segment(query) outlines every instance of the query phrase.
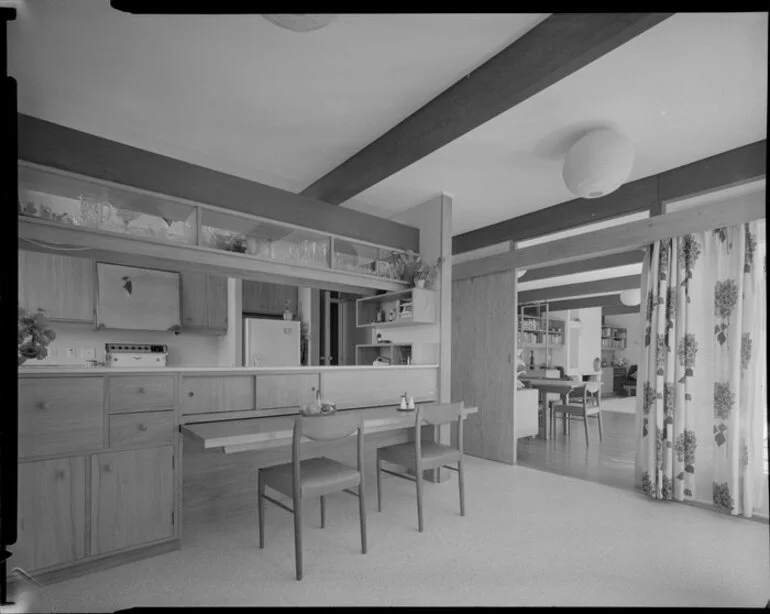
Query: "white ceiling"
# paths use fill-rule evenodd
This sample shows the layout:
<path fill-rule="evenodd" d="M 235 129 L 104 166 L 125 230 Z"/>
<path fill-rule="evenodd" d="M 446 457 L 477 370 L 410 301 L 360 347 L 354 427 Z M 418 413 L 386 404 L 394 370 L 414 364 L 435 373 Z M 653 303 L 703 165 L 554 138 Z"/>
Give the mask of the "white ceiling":
<path fill-rule="evenodd" d="M 106 0 L 37 0 L 21 5 L 19 19 L 9 25 L 9 72 L 19 80 L 19 111 L 77 129 L 288 190 L 299 192 L 537 24 L 547 16 L 516 14 L 342 15 L 328 27 L 302 35 L 278 28 L 257 16 L 134 16 L 112 10 Z M 587 127 L 608 124 L 617 127 L 637 145 L 633 180 L 755 141 L 766 137 L 767 55 L 767 13 L 678 14 L 523 103 L 357 196 L 344 205 L 389 218 L 444 191 L 454 195 L 453 234 L 459 233 L 571 199 L 561 180 L 561 162 L 567 142 Z"/>
<path fill-rule="evenodd" d="M 23 6 L 17 21 L 9 25 L 9 71 L 19 82 L 19 111 L 108 138 L 288 190 L 300 191 L 396 124 L 530 29 L 548 15 L 507 14 L 381 15 L 372 14 L 342 15 L 325 29 L 299 34 L 277 27 L 258 15 L 241 16 L 131 15 L 111 9 L 107 0 L 36 0 Z"/>
<path fill-rule="evenodd" d="M 636 155 L 631 181 L 766 138 L 767 124 L 768 13 L 679 13 L 508 111 L 362 193 L 346 206 L 387 216 L 420 203 L 443 191 L 454 195 L 453 234 L 457 234 L 575 198 L 562 183 L 561 169 L 566 143 L 587 126 L 612 125 L 635 143 Z"/>

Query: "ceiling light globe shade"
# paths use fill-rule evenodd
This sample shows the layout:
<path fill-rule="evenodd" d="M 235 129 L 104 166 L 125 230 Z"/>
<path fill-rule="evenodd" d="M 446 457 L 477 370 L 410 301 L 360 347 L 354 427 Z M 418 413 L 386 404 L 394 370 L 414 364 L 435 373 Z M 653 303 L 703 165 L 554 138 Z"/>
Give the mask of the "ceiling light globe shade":
<path fill-rule="evenodd" d="M 636 306 L 640 304 L 641 296 L 640 289 L 632 289 L 621 292 L 619 297 L 622 304 L 626 306 Z"/>
<path fill-rule="evenodd" d="M 277 26 L 297 32 L 307 32 L 319 29 L 328 25 L 339 15 L 333 14 L 262 14 L 264 18 Z"/>
<path fill-rule="evenodd" d="M 562 173 L 566 187 L 576 196 L 589 199 L 604 196 L 618 189 L 628 178 L 632 169 L 634 158 L 634 147 L 630 140 L 612 129 L 602 128 L 590 132 L 579 139 L 569 150 L 564 162 Z"/>

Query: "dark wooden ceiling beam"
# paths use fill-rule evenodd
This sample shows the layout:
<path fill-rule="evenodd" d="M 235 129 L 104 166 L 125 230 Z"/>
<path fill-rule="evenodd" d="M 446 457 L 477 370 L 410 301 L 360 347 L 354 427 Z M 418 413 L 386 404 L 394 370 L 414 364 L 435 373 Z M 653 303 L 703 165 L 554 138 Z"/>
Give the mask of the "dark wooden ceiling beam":
<path fill-rule="evenodd" d="M 576 199 L 568 201 L 458 235 L 453 238 L 453 255 L 511 240 L 520 241 L 630 214 L 649 210 L 653 216 L 661 213 L 662 203 L 732 186 L 764 177 L 766 173 L 766 155 L 767 141 L 763 140 L 626 184 L 614 192 L 598 199 Z"/>
<path fill-rule="evenodd" d="M 529 269 L 517 282 L 521 283 L 591 271 L 642 263 L 644 256 L 644 251 L 640 249 L 636 250 L 577 261 L 536 269 Z"/>
<path fill-rule="evenodd" d="M 605 316 L 619 315 L 634 314 L 639 314 L 641 310 L 641 305 L 633 306 L 620 305 L 618 306 L 604 306 L 602 309 L 602 315 Z"/>
<path fill-rule="evenodd" d="M 520 302 L 525 303 L 540 301 L 549 301 L 573 297 L 585 296 L 596 294 L 640 288 L 641 284 L 641 275 L 631 275 L 587 282 L 562 285 L 525 291 L 520 290 L 518 296 Z"/>
<path fill-rule="evenodd" d="M 560 301 L 548 301 L 549 311 L 561 311 L 571 309 L 580 309 L 598 307 L 614 307 L 623 306 L 620 301 L 619 294 L 607 295 Z"/>
<path fill-rule="evenodd" d="M 251 214 L 387 246 L 419 251 L 419 229 L 351 209 L 341 208 L 290 192 L 127 145 L 23 114 L 18 114 L 18 159 L 112 182 Z"/>
<path fill-rule="evenodd" d="M 461 79 L 386 133 L 306 188 L 301 194 L 333 204 L 342 203 L 490 120 L 587 65 L 670 17 L 673 13 L 557 13 L 547 18 L 493 57 Z"/>

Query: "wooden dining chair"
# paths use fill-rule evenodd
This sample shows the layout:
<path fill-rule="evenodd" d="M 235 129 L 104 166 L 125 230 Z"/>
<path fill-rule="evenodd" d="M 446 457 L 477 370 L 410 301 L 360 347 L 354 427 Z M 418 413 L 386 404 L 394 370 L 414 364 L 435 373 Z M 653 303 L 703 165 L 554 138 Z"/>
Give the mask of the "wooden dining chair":
<path fill-rule="evenodd" d="M 292 443 L 292 461 L 278 466 L 259 468 L 258 473 L 259 548 L 264 548 L 265 499 L 294 514 L 296 580 L 301 580 L 303 576 L 302 541 L 303 499 L 320 497 L 321 527 L 325 528 L 326 520 L 325 495 L 344 491 L 359 498 L 361 544 L 362 554 L 367 553 L 366 518 L 365 513 L 363 415 L 359 411 L 330 415 L 296 416 L 294 424 Z M 347 438 L 357 431 L 357 468 L 352 467 L 326 457 L 320 457 L 301 460 L 301 441 L 303 437 L 315 441 L 331 442 Z M 266 486 L 292 498 L 293 510 L 265 493 Z M 349 489 L 358 486 L 358 492 Z"/>
<path fill-rule="evenodd" d="M 587 418 L 592 416 L 597 418 L 598 429 L 600 441 L 603 441 L 601 410 L 601 397 L 600 384 L 596 382 L 586 382 L 574 388 L 570 393 L 567 404 L 554 404 L 551 413 L 551 432 L 555 433 L 555 429 L 557 421 L 557 414 L 561 414 L 564 421 L 563 429 L 565 436 L 569 434 L 572 416 L 583 420 L 585 433 L 586 446 L 589 446 L 588 424 Z"/>
<path fill-rule="evenodd" d="M 389 474 L 416 482 L 418 521 L 419 532 L 424 532 L 423 505 L 423 471 L 443 467 L 456 471 L 458 475 L 460 507 L 460 515 L 465 516 L 464 478 L 463 465 L 463 418 L 462 411 L 465 404 L 461 402 L 449 404 L 420 405 L 416 408 L 414 441 L 378 448 L 377 453 L 377 481 L 378 511 L 382 511 L 382 494 L 381 471 Z M 423 423 L 434 426 L 452 423 L 458 421 L 458 448 L 429 441 L 422 441 L 421 432 Z M 410 475 L 382 469 L 381 465 L 383 461 L 404 467 L 415 475 Z M 448 463 L 456 463 L 457 467 L 449 466 Z"/>

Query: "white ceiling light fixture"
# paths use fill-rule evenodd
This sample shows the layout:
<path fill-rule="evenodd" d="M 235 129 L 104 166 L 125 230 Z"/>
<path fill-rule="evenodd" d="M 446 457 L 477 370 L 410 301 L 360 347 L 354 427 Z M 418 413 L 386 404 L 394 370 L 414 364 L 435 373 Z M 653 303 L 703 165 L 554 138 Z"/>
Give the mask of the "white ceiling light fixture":
<path fill-rule="evenodd" d="M 619 297 L 622 304 L 626 306 L 639 306 L 641 299 L 641 294 L 640 289 L 632 289 L 621 292 Z"/>
<path fill-rule="evenodd" d="M 607 128 L 600 128 L 589 132 L 572 145 L 565 158 L 562 174 L 567 188 L 578 197 L 590 199 L 604 196 L 618 189 L 628 178 L 632 169 L 634 157 L 634 147 L 630 140 L 613 129 Z"/>
<path fill-rule="evenodd" d="M 277 26 L 297 32 L 307 32 L 319 29 L 328 25 L 339 15 L 333 14 L 262 14 L 264 18 Z"/>

